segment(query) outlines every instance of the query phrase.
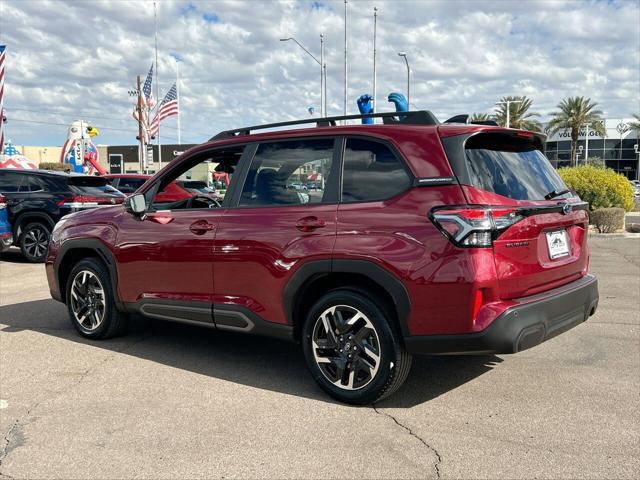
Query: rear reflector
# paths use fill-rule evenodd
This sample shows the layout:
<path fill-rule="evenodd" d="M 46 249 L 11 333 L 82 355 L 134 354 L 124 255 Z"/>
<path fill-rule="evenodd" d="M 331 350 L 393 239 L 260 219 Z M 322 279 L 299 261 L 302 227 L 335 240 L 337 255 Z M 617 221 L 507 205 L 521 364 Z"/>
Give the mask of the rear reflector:
<path fill-rule="evenodd" d="M 433 209 L 429 215 L 432 221 L 451 242 L 460 247 L 491 247 L 493 242 L 503 231 L 523 218 L 516 209 L 497 207 L 493 208 L 489 207 L 456 207 L 452 208 Z"/>

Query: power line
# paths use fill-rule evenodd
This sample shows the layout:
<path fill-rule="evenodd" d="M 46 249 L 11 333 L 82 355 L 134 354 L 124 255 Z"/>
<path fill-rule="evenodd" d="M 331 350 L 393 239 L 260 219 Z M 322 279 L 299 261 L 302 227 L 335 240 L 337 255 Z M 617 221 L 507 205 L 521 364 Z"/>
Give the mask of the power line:
<path fill-rule="evenodd" d="M 50 110 L 36 110 L 19 107 L 9 107 L 5 106 L 5 111 L 9 110 L 22 111 L 42 115 L 42 114 L 49 115 L 53 115 L 62 116 L 68 118 L 77 117 L 82 115 L 75 115 L 71 113 L 66 113 L 58 112 Z M 108 120 L 112 120 L 122 122 L 124 119 L 121 117 L 113 117 L 89 114 L 87 115 L 95 119 Z M 191 133 L 198 135 L 209 136 L 212 134 L 210 132 L 191 131 Z M 179 128 L 167 125 L 163 125 L 163 129 L 164 128 L 177 131 Z M 112 129 L 114 128 L 108 127 L 101 127 L 107 129 Z"/>

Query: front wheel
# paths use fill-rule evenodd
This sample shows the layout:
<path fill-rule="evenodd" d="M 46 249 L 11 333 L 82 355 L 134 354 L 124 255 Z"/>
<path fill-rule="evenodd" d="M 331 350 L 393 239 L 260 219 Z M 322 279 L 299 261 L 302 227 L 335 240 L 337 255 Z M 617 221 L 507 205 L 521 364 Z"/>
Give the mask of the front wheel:
<path fill-rule="evenodd" d="M 100 261 L 94 258 L 87 258 L 77 263 L 72 270 L 66 282 L 66 302 L 69 312 L 70 319 L 73 325 L 82 336 L 93 339 L 107 339 L 118 335 L 125 330 L 127 315 L 118 311 L 115 304 L 115 298 L 108 271 Z"/>
<path fill-rule="evenodd" d="M 309 312 L 303 329 L 303 348 L 307 364 L 315 380 L 323 390 L 333 397 L 343 402 L 355 404 L 371 404 L 395 392 L 405 380 L 409 372 L 412 358 L 406 351 L 391 317 L 387 312 L 362 293 L 348 290 L 335 290 L 322 297 Z"/>

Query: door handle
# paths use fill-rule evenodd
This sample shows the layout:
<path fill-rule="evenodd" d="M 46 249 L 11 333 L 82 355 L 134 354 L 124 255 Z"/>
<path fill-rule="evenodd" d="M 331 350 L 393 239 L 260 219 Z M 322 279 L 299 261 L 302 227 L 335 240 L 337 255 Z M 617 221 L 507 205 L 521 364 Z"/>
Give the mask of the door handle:
<path fill-rule="evenodd" d="M 311 232 L 315 230 L 326 226 L 326 222 L 322 219 L 315 216 L 310 216 L 299 219 L 296 223 L 296 228 L 303 232 Z"/>
<path fill-rule="evenodd" d="M 201 235 L 209 231 L 214 230 L 215 226 L 209 223 L 205 220 L 201 220 L 195 222 L 191 224 L 189 228 L 191 232 L 197 235 Z"/>

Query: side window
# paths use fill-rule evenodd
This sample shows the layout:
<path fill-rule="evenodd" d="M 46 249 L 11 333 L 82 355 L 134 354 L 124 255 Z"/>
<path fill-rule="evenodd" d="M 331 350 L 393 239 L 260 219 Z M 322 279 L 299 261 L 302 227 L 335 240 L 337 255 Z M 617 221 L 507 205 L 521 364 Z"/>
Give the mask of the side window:
<path fill-rule="evenodd" d="M 387 199 L 402 192 L 410 186 L 410 177 L 401 162 L 387 146 L 381 143 L 362 139 L 348 138 L 346 144 L 344 155 L 344 165 L 342 195 L 342 202 L 358 202 L 377 201 Z"/>
<path fill-rule="evenodd" d="M 30 192 L 37 192 L 45 190 L 45 182 L 40 178 L 36 176 L 31 175 L 27 177 L 28 179 L 28 187 Z M 25 183 L 27 182 L 23 182 L 23 184 Z"/>
<path fill-rule="evenodd" d="M 314 204 L 332 201 L 326 194 L 326 186 L 332 170 L 334 143 L 334 139 L 315 139 L 272 142 L 260 144 L 253 159 L 245 182 L 240 200 L 240 206 L 265 206 Z"/>
<path fill-rule="evenodd" d="M 230 178 L 233 174 L 244 151 L 245 145 L 223 147 L 201 152 L 182 160 L 180 164 L 162 177 L 160 181 L 146 192 L 147 202 L 152 203 L 152 209 L 172 210 L 217 208 L 221 206 L 222 198 L 212 187 L 214 176 L 223 174 Z M 192 187 L 194 183 L 198 188 L 184 188 L 185 182 Z M 156 191 L 155 196 L 150 201 L 150 194 Z"/>
<path fill-rule="evenodd" d="M 20 191 L 20 186 L 22 182 L 22 175 L 14 172 L 0 172 L 0 193 L 15 193 Z"/>

